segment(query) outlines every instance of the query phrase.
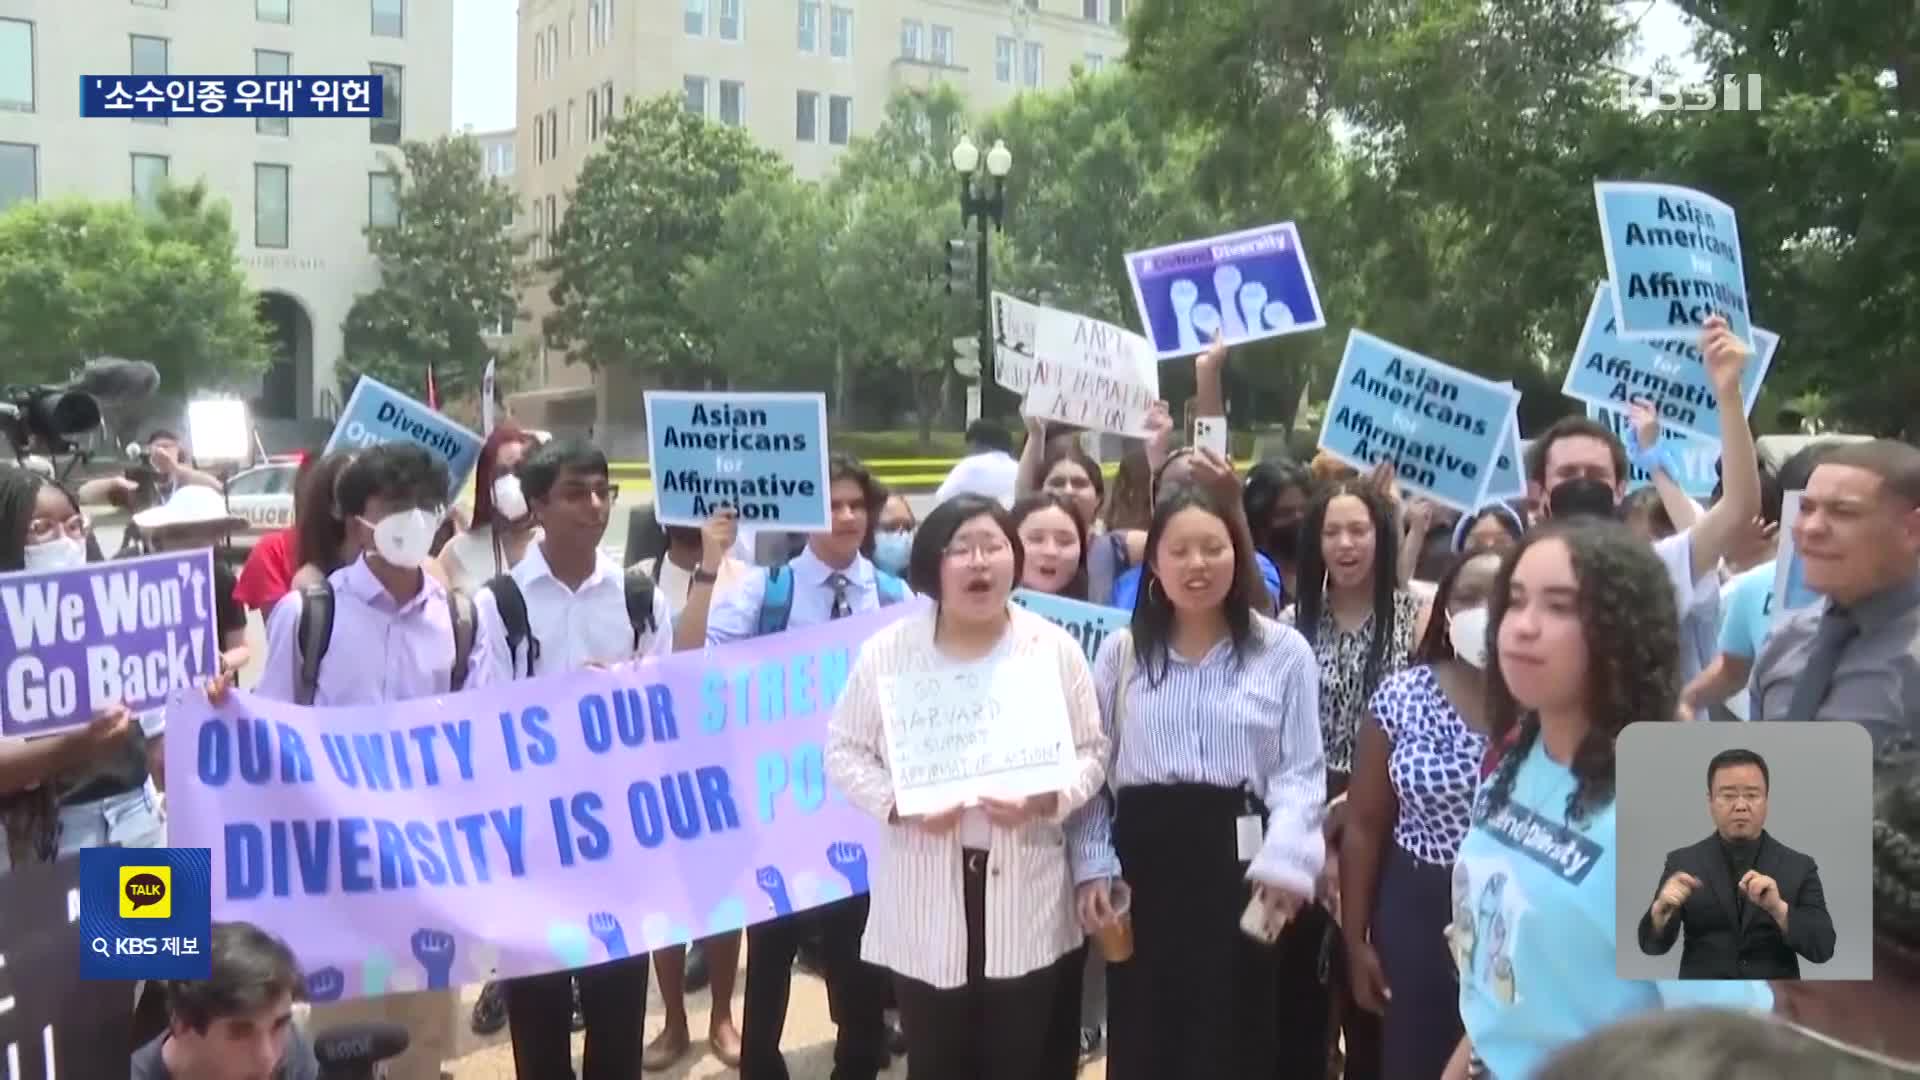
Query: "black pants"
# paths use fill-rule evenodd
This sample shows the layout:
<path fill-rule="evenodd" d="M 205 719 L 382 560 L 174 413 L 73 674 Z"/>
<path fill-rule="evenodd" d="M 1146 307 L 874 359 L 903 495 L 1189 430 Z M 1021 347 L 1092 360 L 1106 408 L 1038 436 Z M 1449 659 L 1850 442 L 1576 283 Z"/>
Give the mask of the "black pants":
<path fill-rule="evenodd" d="M 1250 813 L 1265 819 L 1265 808 L 1248 791 L 1195 784 L 1133 786 L 1119 792 L 1112 839 L 1130 890 L 1135 954 L 1126 962 L 1109 966 L 1109 1080 L 1167 1080 L 1190 1077 L 1212 1080 L 1272 1080 L 1277 1074 L 1315 1080 L 1324 1073 L 1277 1073 L 1276 1027 L 1281 1014 L 1277 950 L 1242 933 L 1238 924 L 1252 893 L 1236 845 L 1236 820 Z"/>
<path fill-rule="evenodd" d="M 573 970 L 513 979 L 504 984 L 516 1074 L 529 1080 L 571 1077 L 572 982 L 578 980 L 586 1040 L 581 1080 L 631 1080 L 639 1075 L 644 1040 L 643 1025 L 647 998 L 650 956 L 640 955 Z"/>
<path fill-rule="evenodd" d="M 1020 978 L 989 979 L 985 974 L 985 904 L 987 853 L 969 850 L 963 853 L 963 893 L 966 930 L 966 985 L 944 990 L 898 974 L 894 978 L 912 1080 L 1044 1080 L 1052 1075 L 1050 1049 L 1056 1015 L 1056 992 L 1063 962 L 1084 960 L 1077 952 Z"/>
<path fill-rule="evenodd" d="M 1048 1055 L 1050 1064 L 1047 1075 L 1062 1080 L 1071 1080 L 1078 1075 L 1086 982 L 1087 958 L 1091 943 L 1084 942 L 1063 959 L 1055 988 Z"/>
<path fill-rule="evenodd" d="M 868 896 L 861 895 L 748 928 L 741 1067 L 742 1080 L 787 1080 L 788 1072 L 780 1047 L 789 1003 L 793 964 L 800 942 L 816 929 L 819 933 L 831 1015 L 837 1027 L 832 1080 L 875 1080 L 886 1054 L 884 1013 L 885 973 L 860 959 L 859 952 L 869 907 Z"/>

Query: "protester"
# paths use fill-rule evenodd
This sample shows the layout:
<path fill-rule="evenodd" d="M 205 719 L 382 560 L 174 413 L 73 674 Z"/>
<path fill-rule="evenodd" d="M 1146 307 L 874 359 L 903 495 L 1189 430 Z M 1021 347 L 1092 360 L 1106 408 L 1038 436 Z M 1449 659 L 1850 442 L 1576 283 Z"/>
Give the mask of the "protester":
<path fill-rule="evenodd" d="M 1132 446 L 1123 453 L 1099 514 L 1099 523 L 1107 533 L 1143 532 L 1150 527 L 1152 516 L 1151 486 L 1154 469 L 1149 448 L 1145 446 Z M 1165 438 L 1166 430 L 1160 430 L 1148 443 Z"/>
<path fill-rule="evenodd" d="M 885 501 L 876 527 L 873 559 L 876 567 L 898 577 L 906 576 L 916 523 L 916 518 L 910 502 L 905 495 L 890 494 Z M 949 496 L 941 496 L 936 502 L 944 502 Z"/>
<path fill-rule="evenodd" d="M 86 726 L 38 738 L 0 740 L 0 874 L 22 864 L 48 862 L 89 846 L 156 847 L 164 845 L 165 831 L 150 773 L 145 733 L 123 703 L 102 704 Z M 0 572 L 72 570 L 98 558 L 86 521 L 72 496 L 56 483 L 24 468 L 0 467 Z"/>
<path fill-rule="evenodd" d="M 869 899 L 863 894 L 749 927 L 741 1067 L 747 1080 L 784 1080 L 789 1071 L 779 1049 L 788 1007 L 794 958 L 801 942 L 816 930 L 822 936 L 822 960 L 838 1032 L 834 1055 L 836 1076 L 843 1080 L 872 1080 L 890 1060 L 885 1014 L 885 974 L 860 959 L 860 941 L 867 922 Z M 707 625 L 707 644 L 722 644 L 864 613 L 905 599 L 910 593 L 898 578 L 877 570 L 863 552 L 871 550 L 874 525 L 886 499 L 884 491 L 857 458 L 837 452 L 829 460 L 831 530 L 810 535 L 805 549 L 787 565 L 754 570 L 712 608 Z"/>
<path fill-rule="evenodd" d="M 1463 515 L 1453 530 L 1451 548 L 1457 554 L 1488 552 L 1505 553 L 1516 544 L 1525 531 L 1525 525 L 1518 513 L 1504 502 L 1492 502 L 1482 506 L 1471 514 Z"/>
<path fill-rule="evenodd" d="M 982 419 L 971 422 L 966 431 L 967 454 L 955 464 L 935 493 L 936 505 L 962 493 L 979 494 L 999 501 L 1003 507 L 1010 507 L 1015 498 L 1019 465 L 1013 454 L 1012 440 L 1006 429 L 993 421 Z"/>
<path fill-rule="evenodd" d="M 264 616 L 279 599 L 292 588 L 293 576 L 298 569 L 299 521 L 302 510 L 300 492 L 320 460 L 317 454 L 303 453 L 293 479 L 294 503 L 293 523 L 258 539 L 250 550 L 237 579 L 233 597 L 246 610 L 257 611 Z"/>
<path fill-rule="evenodd" d="M 487 681 L 493 683 L 608 666 L 637 657 L 665 655 L 671 649 L 673 630 L 667 599 L 643 570 L 626 571 L 599 550 L 617 494 L 604 453 L 581 440 L 564 439 L 541 446 L 520 464 L 517 483 L 542 533 L 513 567 L 484 584 L 474 602 L 487 656 L 496 666 Z M 516 1070 L 523 1076 L 560 1076 L 569 1068 L 573 982 L 577 981 L 586 1037 L 581 1080 L 632 1080 L 641 1065 L 649 959 L 644 953 L 587 967 L 516 978 L 506 983 L 505 992 Z"/>
<path fill-rule="evenodd" d="M 1850 720 L 1864 725 L 1880 747 L 1900 736 L 1920 736 L 1920 449 L 1897 441 L 1881 439 L 1832 447 L 1813 469 L 1802 497 L 1792 536 L 1804 569 L 1806 587 L 1824 597 L 1825 604 L 1786 615 L 1760 649 L 1754 664 L 1751 705 L 1754 720 Z"/>
<path fill-rule="evenodd" d="M 1668 573 L 1677 611 L 1694 619 L 1683 642 L 1681 679 L 1689 682 L 1713 657 L 1706 626 L 1717 630 L 1717 616 L 1691 615 L 1696 609 L 1718 600 L 1720 564 L 1740 546 L 1740 539 L 1762 508 L 1757 459 L 1739 382 L 1751 352 L 1718 316 L 1706 320 L 1700 348 L 1719 412 L 1724 495 L 1689 526 L 1652 546 Z M 1625 492 L 1629 462 L 1627 448 L 1608 425 L 1579 414 L 1560 419 L 1531 443 L 1526 455 L 1528 485 L 1547 518 L 1560 519 L 1576 516 L 1616 517 Z M 1637 453 L 1635 462 L 1651 474 L 1674 472 L 1657 437 L 1652 450 Z"/>
<path fill-rule="evenodd" d="M 1153 487 L 1156 505 L 1174 491 L 1193 486 L 1204 486 L 1227 506 L 1228 526 L 1252 554 L 1242 569 L 1256 581 L 1257 608 L 1261 614 L 1271 616 L 1279 610 L 1276 604 L 1283 591 L 1278 569 L 1255 545 L 1244 503 L 1243 488 L 1230 463 L 1214 452 L 1185 448 L 1172 452 L 1160 466 Z M 1143 562 L 1123 572 L 1115 581 L 1110 607 L 1133 609 L 1144 577 Z M 1141 538 L 1141 552 L 1145 550 L 1144 538 Z"/>
<path fill-rule="evenodd" d="M 664 1014 L 664 1028 L 645 1048 L 641 1066 L 648 1071 L 662 1071 L 677 1063 L 692 1048 L 690 1026 L 686 1011 L 686 994 L 710 983 L 712 991 L 707 1044 L 715 1057 L 730 1067 L 739 1066 L 742 1037 L 733 1017 L 732 999 L 738 973 L 742 933 L 735 931 L 703 938 L 691 946 L 671 946 L 655 950 L 652 957 Z M 711 603 L 749 571 L 730 554 L 738 532 L 738 514 L 730 507 L 721 507 L 698 529 L 681 526 L 666 527 L 670 548 L 652 562 L 652 576 L 673 607 L 673 646 L 676 651 L 699 650 L 705 646 Z"/>
<path fill-rule="evenodd" d="M 1679 646 L 1675 590 L 1660 560 L 1624 526 L 1588 518 L 1532 531 L 1507 558 L 1492 591 L 1489 615 L 1489 738 L 1504 750 L 1491 779 L 1481 787 L 1453 873 L 1451 942 L 1460 976 L 1460 1013 L 1466 1035 L 1447 1067 L 1445 1080 L 1481 1075 L 1507 1080 L 1529 1077 L 1559 1047 L 1635 1013 L 1663 1007 L 1709 1005 L 1766 1010 L 1772 998 L 1763 982 L 1631 981 L 1616 975 L 1616 842 L 1614 746 L 1626 724 L 1674 716 Z M 1542 860 L 1534 853 L 1543 842 L 1570 853 L 1565 861 Z"/>
<path fill-rule="evenodd" d="M 1301 527 L 1313 490 L 1313 478 L 1305 468 L 1288 460 L 1267 460 L 1255 465 L 1248 473 L 1243 497 L 1245 512 L 1252 530 L 1256 547 L 1276 568 L 1281 585 L 1275 601 L 1284 604 L 1298 592 L 1298 572 L 1302 547 Z"/>
<path fill-rule="evenodd" d="M 265 699 L 321 706 L 378 705 L 448 694 L 485 685 L 495 668 L 487 635 L 477 633 L 473 602 L 424 571 L 434 533 L 444 513 L 450 479 L 444 462 L 415 443 L 388 443 L 359 453 L 340 473 L 336 487 L 338 508 L 346 525 L 347 541 L 363 553 L 317 584 L 296 589 L 279 602 L 268 617 L 267 652 L 256 694 Z M 441 1059 L 452 1047 L 428 1034 L 439 1031 L 450 1008 L 447 992 L 418 992 L 326 1006 L 315 1011 L 334 1018 L 373 1017 L 404 1025 L 415 1035 L 409 1051 L 389 1064 L 389 1080 L 438 1080 Z M 223 679 L 210 686 L 210 698 L 223 700 L 226 687 Z"/>
<path fill-rule="evenodd" d="M 1113 1080 L 1154 1080 L 1175 1076 L 1271 1080 L 1278 1054 L 1276 1028 L 1283 1006 L 1275 951 L 1239 929 L 1251 897 L 1263 922 L 1288 918 L 1312 895 L 1325 855 L 1320 822 L 1326 772 L 1317 735 L 1318 677 L 1310 649 L 1296 631 L 1263 617 L 1250 541 L 1230 524 L 1241 506 L 1198 483 L 1170 490 L 1159 502 L 1147 542 L 1149 573 L 1128 632 L 1112 634 L 1099 651 L 1094 677 L 1106 730 L 1116 749 L 1107 784 L 1114 797 L 1089 801 L 1069 822 L 1080 915 L 1090 933 L 1115 925 L 1116 880 L 1129 887 L 1132 957 L 1108 970 L 1111 1019 L 1107 1074 Z"/>
<path fill-rule="evenodd" d="M 1362 477 L 1359 471 L 1336 456 L 1324 450 L 1315 454 L 1309 463 L 1309 473 L 1313 477 L 1316 487 L 1323 487 L 1342 482 L 1357 481 Z"/>
<path fill-rule="evenodd" d="M 512 425 L 504 424 L 495 428 L 482 446 L 474 474 L 474 509 L 471 524 L 448 541 L 437 557 L 443 579 L 452 587 L 472 594 L 493 578 L 514 569 L 535 542 L 535 521 L 517 469 L 538 444 L 534 436 Z"/>
<path fill-rule="evenodd" d="M 130 1080 L 318 1080 L 319 1068 L 310 1042 L 294 1018 L 294 1004 L 305 997 L 305 984 L 292 952 L 283 942 L 247 922 L 212 923 L 209 948 L 210 973 L 207 979 L 165 983 L 168 1030 L 132 1053 Z"/>
<path fill-rule="evenodd" d="M 296 570 L 290 582 L 291 590 L 322 583 L 334 572 L 351 564 L 362 555 L 358 532 L 349 529 L 339 498 L 339 480 L 356 456 L 353 451 L 336 451 L 321 457 L 296 490 L 295 528 L 298 534 L 296 549 Z"/>
<path fill-rule="evenodd" d="M 1010 515 L 991 497 L 963 493 L 934 509 L 916 537 L 909 584 L 935 602 L 934 611 L 889 626 L 864 645 L 833 716 L 826 751 L 827 776 L 855 805 L 887 824 L 872 872 L 872 910 L 862 948 L 862 957 L 893 972 L 906 1037 L 909 1069 L 918 1080 L 1038 1080 L 1047 1075 L 1058 982 L 1082 940 L 1060 823 L 1100 789 L 1108 746 L 1080 644 L 1053 623 L 1010 604 L 1008 597 L 1023 568 L 1024 551 Z M 1060 685 L 1060 715 L 1072 739 L 1078 768 L 1064 790 L 1016 798 L 981 796 L 976 805 L 959 805 L 915 816 L 898 812 L 885 732 L 889 705 L 880 683 L 891 674 L 984 675 L 1007 665 L 1030 667 Z M 1046 704 L 1021 701 L 1034 721 L 1046 719 Z"/>
<path fill-rule="evenodd" d="M 1711 1080 L 1888 1080 L 1913 1075 L 1912 1070 L 1875 1055 L 1853 1052 L 1796 1027 L 1747 1012 L 1698 1008 L 1668 1010 L 1612 1024 L 1562 1049 L 1534 1076 L 1534 1080 Z"/>
<path fill-rule="evenodd" d="M 1066 499 L 1053 493 L 1026 496 L 1014 505 L 1011 517 L 1023 554 L 1023 567 L 1018 587 L 1079 600 L 1087 599 L 1087 560 L 1090 544 L 1085 525 Z"/>
<path fill-rule="evenodd" d="M 1386 677 L 1372 697 L 1357 740 L 1340 850 L 1341 912 L 1354 1002 L 1381 1017 L 1381 1076 L 1437 1077 L 1460 1039 L 1456 975 L 1442 934 L 1450 916 L 1451 871 L 1467 828 L 1480 763 L 1487 749 L 1486 685 L 1488 600 L 1501 563 L 1499 553 L 1485 551 L 1463 557 L 1439 582 L 1434 603 L 1440 617 L 1431 620 L 1411 657 L 1415 666 Z"/>

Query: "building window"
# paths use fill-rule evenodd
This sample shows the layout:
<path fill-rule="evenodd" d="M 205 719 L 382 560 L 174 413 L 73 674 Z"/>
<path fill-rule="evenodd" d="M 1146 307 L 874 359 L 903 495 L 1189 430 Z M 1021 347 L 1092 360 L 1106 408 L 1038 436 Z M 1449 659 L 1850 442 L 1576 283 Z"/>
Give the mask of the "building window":
<path fill-rule="evenodd" d="M 567 146 L 571 147 L 574 141 L 577 127 L 576 101 L 572 99 L 568 99 L 566 111 L 565 142 Z"/>
<path fill-rule="evenodd" d="M 285 248 L 289 246 L 289 166 L 273 164 L 255 164 L 254 171 L 255 246 L 261 248 Z"/>
<path fill-rule="evenodd" d="M 132 199 L 137 209 L 148 211 L 154 209 L 157 195 L 167 179 L 169 160 L 167 156 L 135 153 L 130 155 L 132 168 Z"/>
<path fill-rule="evenodd" d="M 684 0 L 683 24 L 685 33 L 690 36 L 705 36 L 706 29 L 707 0 Z"/>
<path fill-rule="evenodd" d="M 834 145 L 847 145 L 850 137 L 850 125 L 851 97 L 834 95 L 829 97 L 829 142 Z"/>
<path fill-rule="evenodd" d="M 616 116 L 615 107 L 615 98 L 613 82 L 610 80 L 603 85 L 602 119 L 603 131 L 610 130 Z"/>
<path fill-rule="evenodd" d="M 917 60 L 921 58 L 922 23 L 918 20 L 910 19 L 903 19 L 901 28 L 900 55 L 903 59 Z"/>
<path fill-rule="evenodd" d="M 1108 0 L 1108 21 L 1113 25 L 1118 26 L 1123 24 L 1125 19 L 1126 0 Z"/>
<path fill-rule="evenodd" d="M 560 226 L 560 218 L 557 211 L 556 196 L 550 194 L 545 197 L 546 207 L 546 236 L 550 246 L 551 238 Z"/>
<path fill-rule="evenodd" d="M 131 48 L 130 74 L 138 76 L 164 76 L 168 74 L 168 39 L 137 35 L 130 35 Z M 133 122 L 164 125 L 168 122 L 165 117 L 133 117 Z"/>
<path fill-rule="evenodd" d="M 545 162 L 544 117 L 537 114 L 534 119 L 533 136 L 536 152 L 536 164 Z"/>
<path fill-rule="evenodd" d="M 551 26 L 546 29 L 546 49 L 547 77 L 552 77 L 556 69 L 559 52 L 559 40 L 557 27 Z"/>
<path fill-rule="evenodd" d="M 559 153 L 560 137 L 559 119 L 557 108 L 549 108 L 546 112 L 547 156 L 548 160 L 557 160 Z"/>
<path fill-rule="evenodd" d="M 291 23 L 291 0 L 255 0 L 257 21 L 287 24 Z"/>
<path fill-rule="evenodd" d="M 0 212 L 19 202 L 37 199 L 37 145 L 0 142 Z"/>
<path fill-rule="evenodd" d="M 819 26 L 821 6 L 819 0 L 800 0 L 798 7 L 797 47 L 801 52 L 814 53 L 819 49 Z"/>
<path fill-rule="evenodd" d="M 396 173 L 382 171 L 369 173 L 369 211 L 368 222 L 370 227 L 394 227 L 400 223 L 399 195 L 400 191 L 400 178 Z"/>
<path fill-rule="evenodd" d="M 544 33 L 536 33 L 533 45 L 533 78 L 537 82 L 544 77 Z"/>
<path fill-rule="evenodd" d="M 597 89 L 587 98 L 587 141 L 592 141 L 598 138 L 601 126 L 600 113 L 600 95 Z"/>
<path fill-rule="evenodd" d="M 1025 45 L 1023 77 L 1025 87 L 1036 88 L 1042 86 L 1044 73 L 1044 49 L 1042 43 L 1028 41 Z"/>
<path fill-rule="evenodd" d="M 720 38 L 727 41 L 740 41 L 742 36 L 742 0 L 718 0 L 717 30 Z"/>
<path fill-rule="evenodd" d="M 708 79 L 700 76 L 685 76 L 683 82 L 686 110 L 693 115 L 705 117 Z"/>
<path fill-rule="evenodd" d="M 381 36 L 399 38 L 404 36 L 405 12 L 405 0 L 371 0 L 371 33 L 375 36 Z"/>
<path fill-rule="evenodd" d="M 732 126 L 742 126 L 744 111 L 743 104 L 744 84 L 738 81 L 722 80 L 719 83 L 719 118 L 722 123 Z"/>
<path fill-rule="evenodd" d="M 1106 62 L 1105 56 L 1099 53 L 1087 52 L 1085 56 L 1084 68 L 1088 74 L 1098 74 L 1103 70 Z"/>
<path fill-rule="evenodd" d="M 289 53 L 269 50 L 255 50 L 256 75 L 286 76 L 291 74 L 291 57 Z M 284 117 L 256 117 L 256 133 L 261 135 L 284 136 L 289 134 L 290 121 Z"/>
<path fill-rule="evenodd" d="M 1083 0 L 1083 19 L 1097 22 L 1101 20 L 1101 0 Z"/>
<path fill-rule="evenodd" d="M 395 65 L 375 63 L 370 65 L 371 73 L 382 78 L 383 114 L 370 120 L 372 143 L 385 145 L 399 145 L 402 136 L 403 104 L 402 67 Z"/>
<path fill-rule="evenodd" d="M 536 258 L 544 256 L 545 209 L 542 201 L 537 198 L 533 201 L 533 235 L 529 246 L 531 254 Z"/>
<path fill-rule="evenodd" d="M 853 30 L 853 9 L 837 6 L 831 7 L 829 33 L 830 55 L 837 59 L 850 59 Z"/>
<path fill-rule="evenodd" d="M 614 18 L 614 13 L 617 0 L 602 0 L 602 36 L 603 44 L 610 44 L 613 38 Z"/>
<path fill-rule="evenodd" d="M 1013 81 L 1016 48 L 1016 42 L 1012 37 L 1001 36 L 996 38 L 995 53 L 995 77 L 997 82 L 1010 85 Z"/>
<path fill-rule="evenodd" d="M 577 45 L 577 15 L 570 12 L 568 20 L 567 54 L 570 59 L 576 55 Z"/>
<path fill-rule="evenodd" d="M 0 110 L 31 112 L 35 109 L 35 78 L 34 23 L 17 19 L 0 19 Z"/>
<path fill-rule="evenodd" d="M 947 26 L 933 25 L 930 32 L 931 59 L 933 63 L 944 66 L 951 66 L 953 62 L 953 29 Z"/>
<path fill-rule="evenodd" d="M 817 141 L 819 94 L 813 91 L 797 91 L 796 100 L 796 141 L 812 143 Z"/>

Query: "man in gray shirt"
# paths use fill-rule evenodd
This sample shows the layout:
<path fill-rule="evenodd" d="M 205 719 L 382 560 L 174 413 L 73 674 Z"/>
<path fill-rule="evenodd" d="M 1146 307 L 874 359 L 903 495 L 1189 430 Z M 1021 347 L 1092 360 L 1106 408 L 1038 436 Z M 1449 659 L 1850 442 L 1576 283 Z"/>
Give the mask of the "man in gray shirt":
<path fill-rule="evenodd" d="M 285 944 L 249 923 L 217 923 L 212 926 L 209 979 L 168 983 L 166 989 L 170 1029 L 132 1054 L 130 1080 L 317 1080 L 318 1067 L 312 1048 L 293 1022 L 293 1004 L 306 990 L 294 956 Z"/>
<path fill-rule="evenodd" d="M 1792 534 L 1808 588 L 1826 598 L 1825 604 L 1791 613 L 1771 633 L 1756 655 L 1751 684 L 1752 720 L 1844 720 L 1863 724 L 1881 748 L 1901 734 L 1920 736 L 1920 449 L 1891 439 L 1841 445 L 1827 452 L 1808 479 Z"/>

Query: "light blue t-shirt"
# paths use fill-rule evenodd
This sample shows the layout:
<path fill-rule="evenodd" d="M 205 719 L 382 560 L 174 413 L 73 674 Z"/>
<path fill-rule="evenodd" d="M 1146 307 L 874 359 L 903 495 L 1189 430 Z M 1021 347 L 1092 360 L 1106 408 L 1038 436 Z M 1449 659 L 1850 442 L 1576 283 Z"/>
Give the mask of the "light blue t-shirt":
<path fill-rule="evenodd" d="M 1749 661 L 1753 660 L 1769 632 L 1773 605 L 1772 588 L 1776 572 L 1776 562 L 1770 561 L 1735 576 L 1727 587 L 1718 646 L 1720 652 Z"/>
<path fill-rule="evenodd" d="M 1652 1008 L 1704 1006 L 1765 1011 L 1772 1008 L 1772 991 L 1765 982 L 1626 980 L 1616 975 L 1615 808 L 1610 804 L 1575 827 L 1566 822 L 1566 802 L 1575 785 L 1571 771 L 1550 759 L 1537 739 L 1516 775 L 1509 804 L 1488 815 L 1484 810 L 1491 779 L 1480 786 L 1473 823 L 1453 870 L 1453 926 L 1449 935 L 1460 974 L 1460 1013 L 1474 1052 L 1496 1080 L 1526 1080 L 1558 1049 L 1608 1025 Z"/>

